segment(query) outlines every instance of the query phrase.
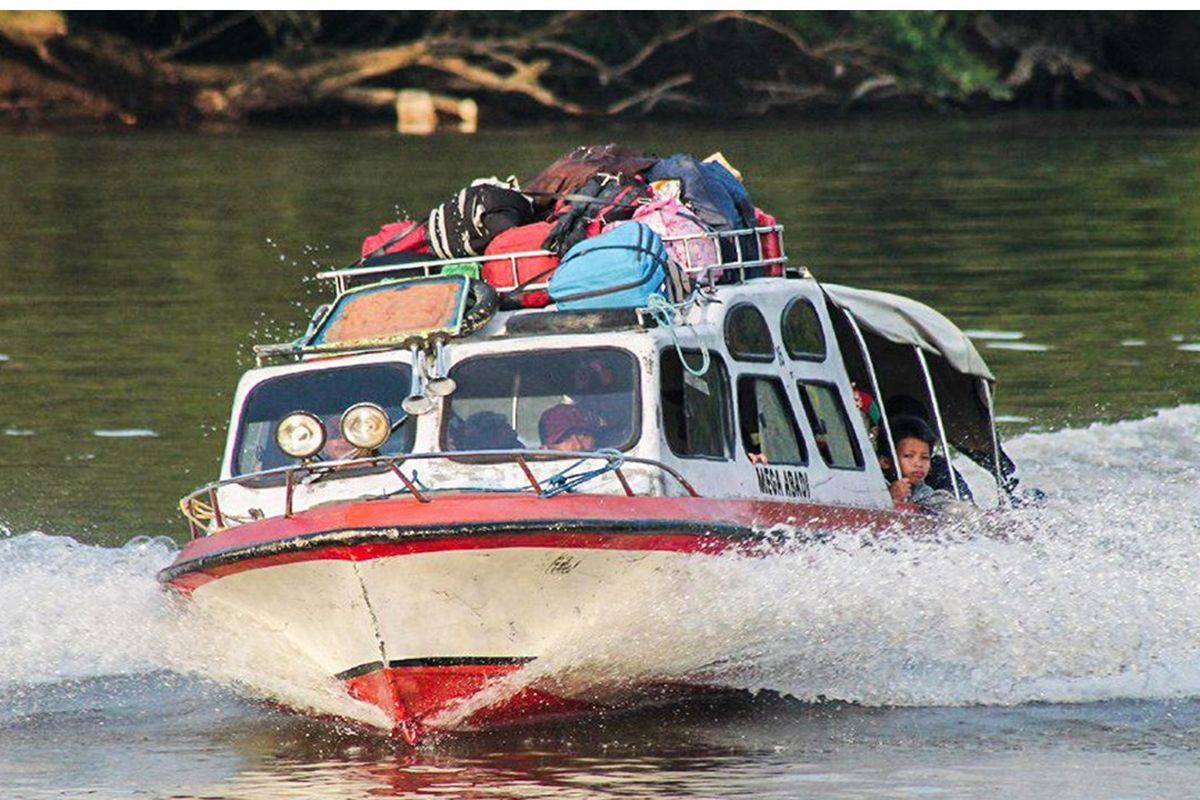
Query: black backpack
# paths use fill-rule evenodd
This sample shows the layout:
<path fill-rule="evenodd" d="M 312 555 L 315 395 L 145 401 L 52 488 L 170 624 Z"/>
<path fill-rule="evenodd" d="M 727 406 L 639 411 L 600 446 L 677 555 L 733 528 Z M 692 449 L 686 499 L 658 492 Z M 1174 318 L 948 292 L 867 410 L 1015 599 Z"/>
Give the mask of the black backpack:
<path fill-rule="evenodd" d="M 573 246 L 584 239 L 599 234 L 605 226 L 613 222 L 630 219 L 640 204 L 652 197 L 648 185 L 639 177 L 628 178 L 621 174 L 597 173 L 576 192 L 567 195 L 560 201 L 556 213 L 556 221 L 543 244 L 543 248 L 559 254 L 565 253 Z"/>
<path fill-rule="evenodd" d="M 513 183 L 506 184 L 492 179 L 483 179 L 459 191 L 447 201 L 431 211 L 428 223 L 428 238 L 434 252 L 440 259 L 463 258 L 482 255 L 488 243 L 498 234 L 511 228 L 527 224 L 533 220 L 534 212 L 530 199 L 516 189 Z"/>

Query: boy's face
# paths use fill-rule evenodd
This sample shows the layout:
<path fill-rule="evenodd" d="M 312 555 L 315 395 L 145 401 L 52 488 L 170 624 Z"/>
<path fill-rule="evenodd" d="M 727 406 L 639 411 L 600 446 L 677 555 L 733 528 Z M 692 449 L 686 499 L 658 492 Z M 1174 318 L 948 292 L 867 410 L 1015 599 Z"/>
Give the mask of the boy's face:
<path fill-rule="evenodd" d="M 900 475 L 914 485 L 922 482 L 929 472 L 931 457 L 931 448 L 926 442 L 915 438 L 904 438 L 896 445 L 896 455 L 899 462 L 899 469 Z"/>

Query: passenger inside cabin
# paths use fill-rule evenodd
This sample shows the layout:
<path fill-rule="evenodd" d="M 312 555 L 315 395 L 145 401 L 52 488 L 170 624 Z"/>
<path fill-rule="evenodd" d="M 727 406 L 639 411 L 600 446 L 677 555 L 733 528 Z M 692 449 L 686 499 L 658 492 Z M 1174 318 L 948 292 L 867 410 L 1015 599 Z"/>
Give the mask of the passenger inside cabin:
<path fill-rule="evenodd" d="M 616 390 L 614 371 L 601 357 L 588 358 L 573 370 L 570 394 L 578 407 L 592 416 L 598 425 L 595 443 L 595 447 L 616 447 L 630 439 L 632 415 L 629 393 Z"/>
<path fill-rule="evenodd" d="M 768 457 L 763 451 L 763 446 L 761 433 L 757 431 L 749 434 L 746 440 L 746 454 L 751 464 L 761 465 L 765 465 L 769 463 Z"/>
<path fill-rule="evenodd" d="M 517 450 L 525 447 L 508 421 L 498 413 L 490 411 L 480 411 L 470 415 L 464 420 L 454 419 L 448 426 L 450 449 L 467 451 L 478 450 Z"/>
<path fill-rule="evenodd" d="M 854 402 L 862 417 L 869 436 L 870 441 L 873 447 L 877 447 L 878 437 L 882 417 L 879 404 L 870 393 L 860 388 L 853 380 L 851 386 Z"/>
<path fill-rule="evenodd" d="M 900 415 L 889 419 L 897 463 L 893 466 L 890 454 L 880 455 L 879 462 L 889 480 L 889 490 L 894 501 L 905 501 L 914 503 L 928 510 L 939 510 L 953 499 L 953 495 L 943 490 L 935 490 L 925 482 L 929 474 L 935 439 L 931 429 L 924 421 L 916 417 Z"/>
<path fill-rule="evenodd" d="M 944 454 L 935 448 L 931 456 L 930 467 L 925 481 L 933 490 L 944 490 L 953 495 L 955 482 L 958 486 L 959 495 L 963 500 L 974 501 L 973 494 L 966 480 L 947 460 Z M 889 421 L 902 417 L 915 418 L 922 422 L 928 429 L 931 423 L 928 410 L 922 402 L 908 395 L 894 395 L 886 401 L 885 405 Z M 969 456 L 975 462 L 975 457 Z M 953 484 L 951 477 L 953 472 Z"/>
<path fill-rule="evenodd" d="M 341 415 L 334 414 L 326 417 L 322 423 L 326 433 L 326 441 L 320 455 L 326 460 L 341 460 L 351 458 L 356 454 L 357 448 L 344 438 L 341 429 Z"/>
<path fill-rule="evenodd" d="M 596 449 L 596 441 L 601 429 L 598 419 L 577 405 L 564 403 L 552 407 L 543 413 L 539 421 L 539 434 L 542 448 L 563 451 L 592 451 Z"/>

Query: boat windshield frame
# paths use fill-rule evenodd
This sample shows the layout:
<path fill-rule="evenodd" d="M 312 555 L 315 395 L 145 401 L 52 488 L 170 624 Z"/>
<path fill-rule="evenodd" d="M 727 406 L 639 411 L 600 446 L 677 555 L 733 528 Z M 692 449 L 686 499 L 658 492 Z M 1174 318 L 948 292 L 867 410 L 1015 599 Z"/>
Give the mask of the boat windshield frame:
<path fill-rule="evenodd" d="M 562 346 L 548 346 L 529 349 L 515 349 L 469 355 L 455 362 L 448 373 L 458 386 L 455 392 L 447 396 L 443 402 L 440 424 L 437 435 L 438 450 L 448 454 L 471 452 L 470 460 L 476 463 L 487 460 L 487 456 L 478 454 L 490 449 L 477 447 L 455 447 L 450 444 L 450 429 L 455 399 L 463 390 L 462 369 L 481 362 L 515 358 L 544 357 L 551 354 L 566 356 L 570 354 L 577 354 L 581 363 L 612 353 L 628 361 L 630 385 L 627 394 L 630 400 L 628 428 L 629 436 L 623 441 L 605 444 L 602 448 L 598 443 L 594 450 L 612 450 L 625 453 L 638 446 L 643 436 L 643 413 L 642 404 L 643 378 L 641 364 L 637 354 L 627 348 L 611 345 L 597 347 L 573 344 Z M 515 408 L 521 395 L 515 394 L 504 401 L 510 403 L 510 408 Z M 510 418 L 509 424 L 515 437 L 519 437 L 521 424 L 513 425 Z M 538 444 L 526 446 L 532 452 L 544 449 L 539 437 Z M 567 392 L 558 393 L 565 398 L 571 397 Z M 496 453 L 507 449 L 496 447 Z M 467 460 L 466 456 L 451 460 Z M 543 409 L 538 416 L 545 414 L 547 409 Z M 558 405 L 568 405 L 565 401 Z"/>
<path fill-rule="evenodd" d="M 412 367 L 406 360 L 390 360 L 316 365 L 300 370 L 291 370 L 268 376 L 255 383 L 245 392 L 237 410 L 228 462 L 229 476 L 237 482 L 258 487 L 272 486 L 282 483 L 282 476 L 276 474 L 279 470 L 299 466 L 302 459 L 288 459 L 288 463 L 269 468 L 246 468 L 243 462 L 247 431 L 247 416 L 258 393 L 271 386 L 282 382 L 324 378 L 347 371 L 395 370 L 398 389 L 396 402 L 388 404 L 398 409 L 411 379 Z M 411 452 L 416 443 L 414 426 L 400 410 L 397 414 L 388 413 L 396 433 L 401 433 L 402 450 L 386 451 L 385 455 L 400 456 Z M 311 413 L 321 419 L 327 435 L 329 421 L 335 414 L 339 417 L 346 409 L 368 397 L 349 401 L 344 408 L 314 410 L 309 403 L 300 403 L 288 414 L 303 411 Z M 269 438 L 264 441 L 265 447 L 279 449 L 273 438 L 280 418 L 268 430 Z M 338 375 L 334 385 L 345 385 L 345 375 Z M 340 459 L 328 458 L 317 461 L 334 461 Z"/>

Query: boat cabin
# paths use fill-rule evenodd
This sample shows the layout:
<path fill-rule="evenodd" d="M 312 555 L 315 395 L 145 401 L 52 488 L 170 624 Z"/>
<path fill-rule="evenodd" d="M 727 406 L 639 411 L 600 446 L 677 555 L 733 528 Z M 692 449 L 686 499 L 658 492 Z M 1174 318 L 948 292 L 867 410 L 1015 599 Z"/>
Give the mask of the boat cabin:
<path fill-rule="evenodd" d="M 318 310 L 306 335 L 296 342 L 257 348 L 261 365 L 245 373 L 237 387 L 220 479 L 180 503 L 196 534 L 339 501 L 411 495 L 423 503 L 449 492 L 536 492 L 758 499 L 885 509 L 894 507 L 877 458 L 873 432 L 855 402 L 856 389 L 880 397 L 878 362 L 897 363 L 887 347 L 916 351 L 919 363 L 941 365 L 946 341 L 899 343 L 878 319 L 863 317 L 863 299 L 842 286 L 830 292 L 801 268 L 781 267 L 768 277 L 761 261 L 744 261 L 718 281 L 708 269 L 685 304 L 588 310 L 521 309 L 478 312 L 477 280 L 439 273 L 434 263 L 405 266 L 407 273 L 379 281 L 371 268 L 326 273 L 339 290 L 333 303 Z M 967 375 L 966 385 L 991 378 L 980 358 L 965 374 L 949 363 L 943 382 Z M 953 415 L 956 434 L 968 429 L 976 444 L 978 414 Z M 915 386 L 927 385 L 936 411 L 934 384 L 918 375 Z M 985 428 L 992 431 L 989 393 Z"/>

